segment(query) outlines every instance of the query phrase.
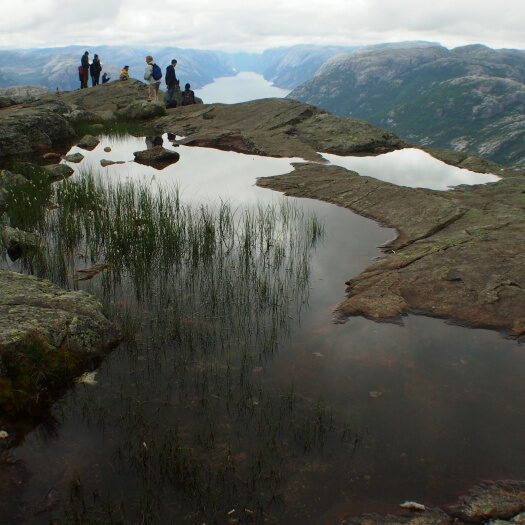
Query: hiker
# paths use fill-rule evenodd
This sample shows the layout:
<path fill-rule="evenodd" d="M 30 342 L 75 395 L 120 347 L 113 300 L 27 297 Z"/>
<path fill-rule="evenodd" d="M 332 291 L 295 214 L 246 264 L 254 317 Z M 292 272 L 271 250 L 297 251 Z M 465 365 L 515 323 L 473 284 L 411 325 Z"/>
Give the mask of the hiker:
<path fill-rule="evenodd" d="M 84 86 L 84 72 L 82 66 L 80 66 L 82 65 L 78 66 L 78 71 L 80 84 L 80 88 L 81 90 Z"/>
<path fill-rule="evenodd" d="M 155 63 L 152 56 L 147 56 L 146 61 L 147 65 L 145 69 L 144 78 L 148 83 L 148 102 L 157 102 L 161 78 L 162 78 L 162 73 L 160 67 L 157 65 Z"/>
<path fill-rule="evenodd" d="M 110 77 L 107 72 L 104 72 L 102 76 L 102 84 L 104 84 L 110 81 Z"/>
<path fill-rule="evenodd" d="M 191 84 L 187 83 L 185 85 L 185 89 L 182 93 L 182 106 L 196 104 L 195 100 L 194 91 L 190 89 L 190 85 Z"/>
<path fill-rule="evenodd" d="M 81 81 L 81 88 L 86 88 L 88 87 L 89 65 L 89 52 L 85 51 L 81 58 L 81 65 L 83 72 L 83 77 Z"/>
<path fill-rule="evenodd" d="M 176 77 L 175 68 L 177 64 L 177 59 L 172 59 L 170 65 L 166 69 L 165 80 L 167 88 L 166 108 L 176 107 L 177 102 L 172 99 L 176 91 L 180 89 L 179 86 L 179 81 Z"/>
<path fill-rule="evenodd" d="M 90 66 L 90 73 L 92 81 L 92 85 L 93 87 L 99 84 L 100 75 L 102 68 L 98 54 L 95 54 L 92 62 Z"/>
<path fill-rule="evenodd" d="M 119 79 L 122 81 L 125 81 L 129 79 L 129 66 L 127 65 L 125 65 L 121 70 Z"/>

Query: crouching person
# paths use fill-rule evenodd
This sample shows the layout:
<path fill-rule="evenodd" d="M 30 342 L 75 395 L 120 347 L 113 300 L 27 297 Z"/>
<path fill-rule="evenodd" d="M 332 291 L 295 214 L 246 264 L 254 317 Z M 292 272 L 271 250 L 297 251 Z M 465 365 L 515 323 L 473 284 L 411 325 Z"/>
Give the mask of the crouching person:
<path fill-rule="evenodd" d="M 191 87 L 189 83 L 185 83 L 185 89 L 182 93 L 182 106 L 196 104 L 195 100 L 194 91 L 190 89 Z"/>

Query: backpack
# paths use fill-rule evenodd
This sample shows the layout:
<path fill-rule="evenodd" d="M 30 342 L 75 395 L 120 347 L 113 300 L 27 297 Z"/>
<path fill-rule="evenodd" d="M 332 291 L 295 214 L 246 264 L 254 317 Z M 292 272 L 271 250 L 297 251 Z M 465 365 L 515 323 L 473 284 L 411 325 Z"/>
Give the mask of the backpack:
<path fill-rule="evenodd" d="M 152 76 L 155 81 L 160 80 L 162 77 L 162 72 L 159 66 L 154 63 L 152 66 Z"/>

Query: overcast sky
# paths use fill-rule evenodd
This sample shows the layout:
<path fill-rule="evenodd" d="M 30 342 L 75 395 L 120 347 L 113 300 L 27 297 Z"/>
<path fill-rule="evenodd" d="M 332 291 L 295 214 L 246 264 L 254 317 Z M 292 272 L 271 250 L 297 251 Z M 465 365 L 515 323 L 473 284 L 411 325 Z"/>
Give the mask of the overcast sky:
<path fill-rule="evenodd" d="M 188 48 L 257 51 L 273 47 L 303 43 L 352 45 L 411 40 L 425 40 L 439 42 L 448 47 L 481 42 L 495 48 L 505 47 L 525 49 L 525 0 L 499 0 L 488 3 L 484 0 L 277 0 L 84 0 L 23 0 L 0 0 L 0 47 L 45 47 L 76 44 L 88 46 L 107 44 L 155 44 Z"/>

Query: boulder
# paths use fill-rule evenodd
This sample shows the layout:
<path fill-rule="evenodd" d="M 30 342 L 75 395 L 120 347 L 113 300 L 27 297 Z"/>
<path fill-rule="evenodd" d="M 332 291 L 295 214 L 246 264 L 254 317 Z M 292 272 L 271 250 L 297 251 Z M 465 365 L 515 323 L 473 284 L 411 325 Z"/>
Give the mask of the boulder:
<path fill-rule="evenodd" d="M 92 122 L 100 120 L 99 116 L 95 113 L 90 111 L 79 109 L 77 109 L 65 115 L 68 120 L 75 123 L 78 122 Z"/>
<path fill-rule="evenodd" d="M 105 110 L 107 111 L 102 111 L 96 112 L 97 115 L 100 120 L 105 121 L 111 121 L 116 119 L 116 115 L 113 111 Z"/>
<path fill-rule="evenodd" d="M 179 160 L 180 156 L 177 152 L 166 149 L 160 146 L 156 146 L 151 149 L 143 150 L 145 151 L 134 152 L 135 162 L 153 167 L 157 169 L 163 169 L 168 166 L 175 163 Z"/>
<path fill-rule="evenodd" d="M 84 158 L 84 154 L 83 156 L 82 154 L 77 152 L 77 153 L 70 154 L 65 156 L 64 159 L 69 162 L 77 163 L 81 162 Z"/>
<path fill-rule="evenodd" d="M 88 135 L 83 136 L 79 142 L 78 141 L 77 146 L 83 149 L 88 150 L 92 150 L 100 143 L 99 139 L 93 136 L 88 134 Z"/>
<path fill-rule="evenodd" d="M 120 339 L 118 331 L 102 312 L 102 305 L 91 295 L 83 291 L 68 291 L 60 288 L 49 281 L 9 271 L 0 271 L 0 354 L 8 351 L 29 335 L 36 335 L 52 349 L 66 348 L 93 355 L 103 352 Z"/>
<path fill-rule="evenodd" d="M 117 111 L 117 116 L 124 120 L 146 120 L 166 115 L 166 110 L 163 104 L 156 102 L 136 101 Z"/>
<path fill-rule="evenodd" d="M 75 171 L 69 166 L 65 164 L 53 164 L 51 165 L 42 166 L 46 171 L 48 175 L 49 182 L 55 182 L 70 177 Z"/>
<path fill-rule="evenodd" d="M 1 234 L 2 243 L 7 251 L 9 256 L 13 261 L 18 259 L 25 253 L 38 248 L 40 244 L 40 240 L 39 236 L 33 233 L 26 232 L 22 230 L 8 226 L 3 226 Z"/>
<path fill-rule="evenodd" d="M 53 160 L 60 159 L 61 157 L 61 155 L 57 153 L 53 152 L 47 152 L 49 153 L 45 153 L 42 157 L 47 160 Z"/>
<path fill-rule="evenodd" d="M 111 152 L 111 148 L 108 146 L 104 148 L 104 152 Z"/>

